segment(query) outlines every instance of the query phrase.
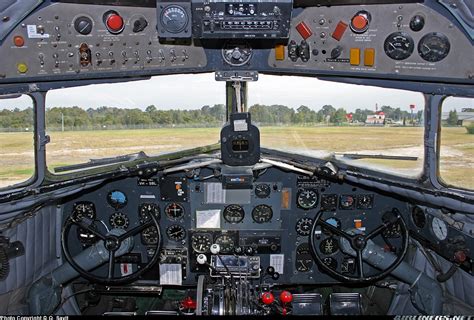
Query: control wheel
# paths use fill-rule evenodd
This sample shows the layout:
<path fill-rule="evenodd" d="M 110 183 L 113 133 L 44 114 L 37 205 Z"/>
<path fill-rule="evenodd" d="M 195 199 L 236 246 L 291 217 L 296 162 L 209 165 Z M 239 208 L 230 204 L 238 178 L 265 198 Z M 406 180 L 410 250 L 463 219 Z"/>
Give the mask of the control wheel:
<path fill-rule="evenodd" d="M 67 218 L 62 229 L 61 238 L 63 251 L 66 259 L 75 270 L 83 277 L 93 283 L 98 283 L 106 285 L 115 285 L 133 282 L 158 262 L 160 256 L 161 236 L 159 223 L 155 215 L 150 215 L 146 221 L 137 221 L 127 232 L 123 229 L 115 228 L 107 231 L 100 222 L 85 217 L 79 216 L 73 214 Z M 97 241 L 89 247 L 81 246 L 82 251 L 78 250 L 76 234 L 78 229 L 83 230 L 93 235 Z M 152 245 L 146 246 L 135 246 L 141 239 L 141 233 L 145 230 L 150 228 L 156 228 L 156 237 L 157 241 Z M 122 260 L 121 256 L 128 253 L 130 257 L 138 257 L 138 261 Z M 139 268 L 130 269 L 132 262 L 137 265 L 140 263 Z M 102 261 L 89 261 L 92 255 Z M 107 262 L 107 268 L 96 267 L 105 264 Z M 145 263 L 141 263 L 141 257 L 145 257 Z M 93 254 L 88 255 L 91 251 L 92 249 Z"/>
<path fill-rule="evenodd" d="M 367 233 L 363 227 L 344 229 L 341 224 L 334 223 L 335 219 L 332 212 L 319 211 L 314 220 L 310 235 L 310 246 L 313 257 L 321 269 L 333 277 L 346 282 L 361 283 L 378 281 L 392 272 L 401 262 L 404 258 L 408 247 L 408 229 L 399 211 L 394 209 L 382 215 L 380 226 Z M 392 256 L 394 260 L 387 268 L 379 269 L 367 263 L 367 257 L 372 253 L 368 247 L 381 247 L 383 251 Z"/>

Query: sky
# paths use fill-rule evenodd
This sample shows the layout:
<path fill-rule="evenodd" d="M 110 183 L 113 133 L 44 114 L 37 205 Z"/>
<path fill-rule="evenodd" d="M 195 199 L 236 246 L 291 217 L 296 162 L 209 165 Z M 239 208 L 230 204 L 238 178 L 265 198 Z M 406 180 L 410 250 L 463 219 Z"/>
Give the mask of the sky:
<path fill-rule="evenodd" d="M 59 106 L 78 106 L 84 108 L 106 106 L 124 108 L 137 108 L 144 109 L 148 106 L 153 104 L 159 109 L 198 109 L 205 105 L 225 104 L 225 82 L 215 82 L 213 73 L 207 74 L 157 76 L 149 80 L 133 81 L 125 83 L 92 85 L 73 88 L 58 89 L 48 92 L 46 100 L 47 108 Z M 323 81 L 313 78 L 283 76 L 259 75 L 259 81 L 248 83 L 248 105 L 259 104 L 279 104 L 297 108 L 301 105 L 305 105 L 315 110 L 319 110 L 324 104 L 330 104 L 337 108 L 342 107 L 351 112 L 358 108 L 375 109 L 375 105 L 389 105 L 393 107 L 399 107 L 403 110 L 409 110 L 410 104 L 416 104 L 416 110 L 421 110 L 424 103 L 423 96 L 419 93 L 400 90 L 346 84 Z M 466 107 L 474 108 L 474 99 L 450 98 L 446 103 L 448 108 L 455 108 L 459 110 Z M 31 105 L 26 97 L 12 100 L 0 100 L 0 109 L 17 107 L 22 108 Z"/>

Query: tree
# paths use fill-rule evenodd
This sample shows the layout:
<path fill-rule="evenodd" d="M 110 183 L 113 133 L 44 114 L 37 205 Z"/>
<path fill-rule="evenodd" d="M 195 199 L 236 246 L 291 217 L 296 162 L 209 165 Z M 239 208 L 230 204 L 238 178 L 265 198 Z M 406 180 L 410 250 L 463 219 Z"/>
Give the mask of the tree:
<path fill-rule="evenodd" d="M 455 110 L 451 110 L 449 113 L 448 119 L 447 120 L 447 124 L 452 126 L 456 126 L 458 123 L 458 118 L 457 111 Z"/>
<path fill-rule="evenodd" d="M 340 108 L 338 109 L 337 109 L 333 116 L 330 118 L 330 122 L 337 124 L 342 124 L 340 123 L 346 122 L 346 115 L 347 113 L 345 109 L 344 108 Z"/>

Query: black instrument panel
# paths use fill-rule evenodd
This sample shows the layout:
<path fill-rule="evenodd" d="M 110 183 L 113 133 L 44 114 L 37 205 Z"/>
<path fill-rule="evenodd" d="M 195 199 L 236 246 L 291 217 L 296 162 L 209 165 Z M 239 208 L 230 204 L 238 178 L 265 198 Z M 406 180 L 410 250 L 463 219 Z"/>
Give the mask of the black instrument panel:
<path fill-rule="evenodd" d="M 195 274 L 210 272 L 208 268 L 196 263 L 197 256 L 204 253 L 211 262 L 211 246 L 216 243 L 221 247 L 220 255 L 254 256 L 259 258 L 261 271 L 272 265 L 280 276 L 264 280 L 280 284 L 307 284 L 339 282 L 320 270 L 313 259 L 309 245 L 309 235 L 314 217 L 323 209 L 326 222 L 343 230 L 356 229 L 368 233 L 379 225 L 383 215 L 394 210 L 399 211 L 412 231 L 416 232 L 415 224 L 428 228 L 422 218 L 430 222 L 433 218 L 412 210 L 412 206 L 392 198 L 346 184 L 333 183 L 316 177 L 311 178 L 283 172 L 277 169 L 270 169 L 254 182 L 248 199 L 239 204 L 234 198 L 231 203 L 194 203 L 204 196 L 207 184 L 221 183 L 216 179 L 197 182 L 180 175 L 161 177 L 157 179 L 161 183 L 143 184 L 140 179 L 134 178 L 114 182 L 64 204 L 64 218 L 72 214 L 86 217 L 99 226 L 106 225 L 110 228 L 127 229 L 152 215 L 158 218 L 162 237 L 160 262 L 141 278 L 139 282 L 160 285 L 160 268 L 165 268 L 169 265 L 182 265 L 181 270 L 171 284 L 184 285 L 195 285 Z M 143 255 L 123 256 L 119 261 L 140 265 L 146 261 L 146 255 L 153 255 L 157 240 L 157 232 L 151 228 L 142 231 L 140 242 L 135 243 L 135 248 Z M 353 272 L 353 261 L 335 261 L 339 247 L 331 235 L 323 230 L 318 237 L 319 251 L 329 264 L 345 264 L 343 270 L 348 273 Z M 85 230 L 77 233 L 76 250 L 92 245 L 97 240 Z M 386 231 L 387 245 L 398 235 L 396 229 Z M 436 240 L 428 239 L 445 247 L 454 240 L 450 237 Z M 440 233 L 427 232 L 422 236 L 441 237 Z M 208 220 L 196 217 L 203 212 Z M 456 232 L 447 225 L 451 237 Z M 195 224 L 201 219 L 202 225 Z M 220 222 L 216 224 L 217 216 Z"/>

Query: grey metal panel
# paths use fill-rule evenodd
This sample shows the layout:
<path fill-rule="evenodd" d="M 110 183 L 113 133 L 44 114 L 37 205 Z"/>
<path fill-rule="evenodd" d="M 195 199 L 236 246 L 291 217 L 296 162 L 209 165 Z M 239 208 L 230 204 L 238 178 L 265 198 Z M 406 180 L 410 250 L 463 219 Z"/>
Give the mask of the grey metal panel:
<path fill-rule="evenodd" d="M 54 269 L 60 262 L 60 246 L 58 246 L 60 236 L 58 227 L 61 223 L 60 217 L 55 207 L 51 206 L 40 210 L 35 216 L 24 221 L 13 228 L 4 231 L 4 235 L 8 237 L 13 241 L 21 241 L 25 248 L 25 255 L 15 258 L 10 261 L 10 273 L 6 280 L 0 282 L 0 293 L 5 293 L 29 285 L 34 281 Z"/>
<path fill-rule="evenodd" d="M 7 35 L 18 23 L 43 2 L 43 0 L 2 0 L 0 3 L 0 14 L 2 18 L 2 23 L 0 23 L 0 43 Z M 3 17 L 9 17 L 6 21 Z"/>
<path fill-rule="evenodd" d="M 285 59 L 281 61 L 275 59 L 275 49 L 270 54 L 268 60 L 268 66 L 275 71 L 290 70 L 301 72 L 321 73 L 330 72 L 335 74 L 339 72 L 351 72 L 360 76 L 374 76 L 401 79 L 402 77 L 460 79 L 470 82 L 474 73 L 470 59 L 474 54 L 474 48 L 468 38 L 446 17 L 424 4 L 399 4 L 339 6 L 306 8 L 301 14 L 293 18 L 290 39 L 299 44 L 303 38 L 294 27 L 303 21 L 312 31 L 312 35 L 305 40 L 311 47 L 310 53 L 314 48 L 318 51 L 317 55 L 311 54 L 309 61 L 304 62 L 299 58 L 295 63 L 288 58 L 288 49 L 285 48 Z M 418 44 L 421 38 L 429 32 L 439 32 L 444 34 L 448 37 L 451 44 L 450 51 L 447 57 L 439 62 L 427 62 L 420 57 L 417 51 Z M 414 39 L 414 50 L 410 57 L 404 60 L 397 61 L 390 58 L 384 53 L 384 41 L 390 33 L 401 31 L 408 33 Z M 371 15 L 372 19 L 368 31 L 362 34 L 353 33 L 348 26 L 340 41 L 331 37 L 339 21 L 349 24 L 352 16 L 361 10 L 367 10 Z M 425 26 L 421 31 L 415 32 L 409 29 L 409 21 L 416 13 L 425 17 Z M 371 66 L 364 66 L 364 51 L 367 47 L 375 50 L 375 64 Z M 351 48 L 360 48 L 360 65 L 351 65 L 349 62 Z M 337 61 L 331 60 L 331 51 L 338 46 L 342 47 L 342 52 Z"/>

